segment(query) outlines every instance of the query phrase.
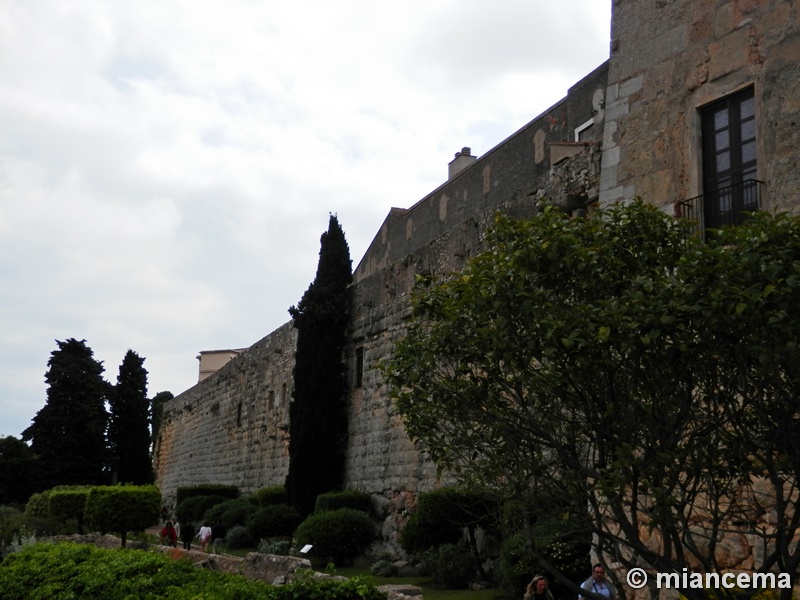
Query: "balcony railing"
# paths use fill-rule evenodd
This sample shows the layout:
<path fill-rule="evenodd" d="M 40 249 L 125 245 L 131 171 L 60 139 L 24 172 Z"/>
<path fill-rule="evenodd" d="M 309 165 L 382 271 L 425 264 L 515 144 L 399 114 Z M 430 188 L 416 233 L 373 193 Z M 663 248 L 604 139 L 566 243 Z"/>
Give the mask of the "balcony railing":
<path fill-rule="evenodd" d="M 690 229 L 692 234 L 702 234 L 705 230 L 718 228 L 728 225 L 737 225 L 744 221 L 748 213 L 758 211 L 762 206 L 763 181 L 751 179 L 729 186 L 678 203 L 679 215 L 694 223 Z"/>

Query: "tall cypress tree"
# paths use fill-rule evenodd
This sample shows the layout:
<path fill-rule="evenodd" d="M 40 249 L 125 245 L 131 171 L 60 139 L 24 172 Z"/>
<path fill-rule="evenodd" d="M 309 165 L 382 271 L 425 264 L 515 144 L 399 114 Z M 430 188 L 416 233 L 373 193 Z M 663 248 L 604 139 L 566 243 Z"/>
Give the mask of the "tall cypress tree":
<path fill-rule="evenodd" d="M 321 493 L 337 489 L 342 484 L 347 439 L 346 372 L 343 357 L 349 314 L 348 287 L 352 280 L 351 263 L 348 244 L 336 216 L 330 215 L 328 231 L 322 234 L 318 266 L 315 278 L 297 306 L 293 306 L 289 310 L 298 333 L 295 361 L 293 401 L 290 406 L 290 460 L 286 488 L 291 503 L 304 515 L 313 512 L 316 497 Z"/>
<path fill-rule="evenodd" d="M 147 397 L 147 371 L 143 366 L 144 359 L 132 350 L 128 350 L 119 369 L 119 374 L 110 399 L 110 421 L 108 439 L 111 456 L 112 481 L 142 485 L 152 483 L 154 479 L 150 454 L 150 425 L 149 421 L 150 403 Z"/>
<path fill-rule="evenodd" d="M 105 407 L 110 385 L 101 377 L 104 370 L 102 363 L 93 359 L 93 353 L 84 340 L 79 341 L 72 338 L 63 342 L 56 340 L 59 349 L 52 352 L 45 378 L 48 387 L 46 404 L 35 416 L 31 425 L 22 433 L 22 439 L 31 442 L 31 448 L 38 460 L 41 475 L 37 479 L 40 488 L 44 489 L 63 484 L 104 484 L 104 471 L 106 455 L 106 439 L 107 413 Z"/>

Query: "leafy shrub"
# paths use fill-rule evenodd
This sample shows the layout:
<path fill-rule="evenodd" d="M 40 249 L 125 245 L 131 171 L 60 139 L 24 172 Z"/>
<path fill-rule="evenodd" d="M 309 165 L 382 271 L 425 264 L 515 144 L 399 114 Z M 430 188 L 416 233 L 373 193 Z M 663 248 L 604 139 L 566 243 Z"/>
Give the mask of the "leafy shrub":
<path fill-rule="evenodd" d="M 232 500 L 228 500 L 215 505 L 206 511 L 203 518 L 214 523 L 219 523 L 229 528 L 239 525 L 244 526 L 247 520 L 258 508 L 247 500 L 243 498 Z"/>
<path fill-rule="evenodd" d="M 371 508 L 370 495 L 356 490 L 348 490 L 340 492 L 330 492 L 321 494 L 317 497 L 315 507 L 315 512 L 326 511 L 333 511 L 342 508 L 349 508 L 362 511 L 367 513 L 371 513 Z"/>
<path fill-rule="evenodd" d="M 49 500 L 50 490 L 44 492 L 32 494 L 26 505 L 25 510 L 26 516 L 44 518 L 50 517 L 49 504 Z"/>
<path fill-rule="evenodd" d="M 312 573 L 305 573 L 284 586 L 273 586 L 238 575 L 193 567 L 189 561 L 173 560 L 163 554 L 137 550 L 111 550 L 82 545 L 62 543 L 58 544 L 37 544 L 6 558 L 0 565 L 0 586 L 4 600 L 27 600 L 31 598 L 92 598 L 98 600 L 118 600 L 122 598 L 162 598 L 168 600 L 190 600 L 194 598 L 263 598 L 267 600 L 290 600 L 296 598 L 325 598 L 331 600 L 385 600 L 385 595 L 378 591 L 371 582 L 363 578 L 355 578 L 341 581 L 315 578 Z"/>
<path fill-rule="evenodd" d="M 238 525 L 229 529 L 226 534 L 224 540 L 225 545 L 229 548 L 235 549 L 248 548 L 253 547 L 255 543 L 253 538 L 245 526 Z"/>
<path fill-rule="evenodd" d="M 103 532 L 116 532 L 121 534 L 123 547 L 126 543 L 127 531 L 143 531 L 158 520 L 162 503 L 161 495 L 159 489 L 155 485 L 141 486 L 126 485 L 124 486 L 99 486 L 91 488 L 86 500 L 85 517 L 86 523 L 89 528 Z"/>
<path fill-rule="evenodd" d="M 397 570 L 393 562 L 387 559 L 381 559 L 371 564 L 370 569 L 371 575 L 379 577 L 395 577 L 397 574 Z"/>
<path fill-rule="evenodd" d="M 90 487 L 80 487 L 82 488 L 52 490 L 49 496 L 49 513 L 54 517 L 65 522 L 71 519 L 77 521 L 79 533 L 81 532 L 87 499 L 89 495 Z"/>
<path fill-rule="evenodd" d="M 375 537 L 375 528 L 368 514 L 361 511 L 347 508 L 343 508 L 335 511 L 325 511 L 314 513 L 301 523 L 294 535 L 299 548 L 309 543 L 313 546 L 309 554 L 320 559 L 331 560 L 338 566 L 346 565 L 354 557 L 364 552 Z"/>
<path fill-rule="evenodd" d="M 301 519 L 300 514 L 292 507 L 284 504 L 282 505 L 268 505 L 258 509 L 248 517 L 246 525 L 252 536 L 257 539 L 279 536 L 291 536 L 300 523 Z"/>
<path fill-rule="evenodd" d="M 202 522 L 207 511 L 213 507 L 221 503 L 226 502 L 229 498 L 222 496 L 211 495 L 213 496 L 196 496 L 190 497 L 180 503 L 176 508 L 175 513 L 180 522 L 194 521 L 195 522 Z"/>
<path fill-rule="evenodd" d="M 265 506 L 283 504 L 288 504 L 288 497 L 285 488 L 282 486 L 269 486 L 257 490 L 253 495 L 256 499 L 259 506 Z"/>
<path fill-rule="evenodd" d="M 235 499 L 239 497 L 239 491 L 237 487 L 228 485 L 218 484 L 203 484 L 199 485 L 186 487 L 178 487 L 176 493 L 176 506 L 178 506 L 185 500 L 192 497 L 201 496 L 221 496 L 226 499 Z"/>
<path fill-rule="evenodd" d="M 444 544 L 427 550 L 423 555 L 425 565 L 433 581 L 449 589 L 466 589 L 470 581 L 475 574 L 473 559 L 469 550 L 460 545 L 450 544 Z"/>
<path fill-rule="evenodd" d="M 257 550 L 259 553 L 285 556 L 288 555 L 291 547 L 291 539 L 284 537 L 269 537 L 271 538 L 261 539 Z"/>

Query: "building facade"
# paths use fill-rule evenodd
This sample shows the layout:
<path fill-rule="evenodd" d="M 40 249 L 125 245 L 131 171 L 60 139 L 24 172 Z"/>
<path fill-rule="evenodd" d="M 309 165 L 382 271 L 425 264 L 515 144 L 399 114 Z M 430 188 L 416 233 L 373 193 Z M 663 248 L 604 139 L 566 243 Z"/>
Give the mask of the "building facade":
<path fill-rule="evenodd" d="M 349 421 L 346 486 L 372 494 L 377 508 L 385 513 L 384 537 L 390 544 L 414 495 L 442 484 L 434 464 L 407 438 L 376 365 L 391 352 L 394 342 L 403 334 L 415 275 L 452 273 L 483 248 L 483 235 L 497 210 L 518 217 L 532 216 L 544 197 L 577 214 L 593 203 L 606 204 L 640 197 L 670 213 L 694 218 L 699 230 L 741 218 L 742 211 L 757 209 L 798 210 L 796 189 L 800 179 L 800 9 L 793 0 L 613 0 L 610 59 L 569 89 L 568 96 L 482 156 L 474 157 L 468 147 L 455 154 L 448 181 L 408 208 L 392 208 L 355 270 L 351 294 L 352 307 L 345 360 L 349 368 Z M 288 405 L 291 400 L 295 331 L 289 322 L 234 357 L 211 376 L 167 403 L 155 448 L 156 480 L 166 498 L 174 498 L 177 487 L 202 483 L 231 483 L 246 493 L 264 486 L 283 484 L 288 468 Z"/>

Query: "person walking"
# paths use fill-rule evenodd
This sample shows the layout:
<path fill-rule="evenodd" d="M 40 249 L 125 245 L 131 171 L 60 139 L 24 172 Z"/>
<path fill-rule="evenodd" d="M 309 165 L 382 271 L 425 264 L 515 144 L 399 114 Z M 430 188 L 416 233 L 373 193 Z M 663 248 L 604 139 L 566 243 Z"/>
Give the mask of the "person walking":
<path fill-rule="evenodd" d="M 615 588 L 611 582 L 606 579 L 604 567 L 600 563 L 596 563 L 593 568 L 592 575 L 585 581 L 581 584 L 581 588 L 589 592 L 603 596 L 611 600 L 617 600 L 619 596 Z M 579 595 L 580 600 L 584 599 L 584 595 Z"/>

